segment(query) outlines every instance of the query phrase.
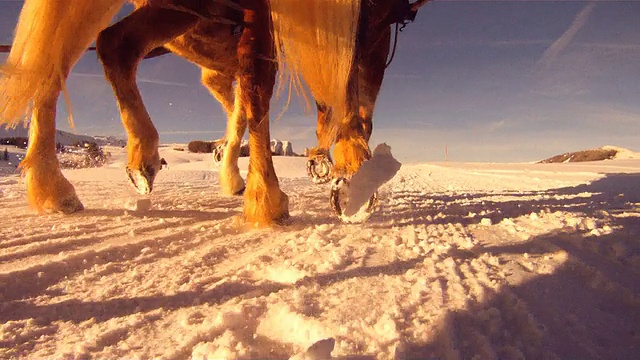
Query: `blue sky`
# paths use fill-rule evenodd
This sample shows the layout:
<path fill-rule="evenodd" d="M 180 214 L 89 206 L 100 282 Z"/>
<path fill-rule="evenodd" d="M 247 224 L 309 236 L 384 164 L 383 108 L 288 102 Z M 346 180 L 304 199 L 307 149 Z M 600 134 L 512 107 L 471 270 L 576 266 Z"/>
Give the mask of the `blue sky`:
<path fill-rule="evenodd" d="M 374 132 L 371 145 L 387 141 L 400 161 L 408 162 L 444 160 L 445 145 L 451 161 L 532 161 L 564 152 L 608 145 L 615 145 L 639 150 L 640 130 L 640 1 L 466 1 L 434 0 L 421 9 L 415 23 L 409 24 L 399 36 L 397 54 L 387 71 L 374 116 Z M 144 61 L 139 72 L 139 84 L 149 111 L 160 133 L 162 142 L 186 142 L 193 139 L 219 138 L 224 133 L 225 117 L 217 103 L 199 83 L 198 68 L 172 55 Z M 94 53 L 88 53 L 78 63 L 69 79 L 69 83 L 76 125 L 75 133 L 125 136 L 110 87 L 104 80 L 101 67 Z M 306 113 L 299 104 L 293 104 L 281 118 L 275 120 L 281 108 L 276 100 L 272 109 L 272 137 L 293 141 L 295 152 L 315 143 L 315 112 Z M 22 1 L 0 0 L 0 42 L 9 44 Z M 64 110 L 59 111 L 58 128 L 68 130 Z"/>

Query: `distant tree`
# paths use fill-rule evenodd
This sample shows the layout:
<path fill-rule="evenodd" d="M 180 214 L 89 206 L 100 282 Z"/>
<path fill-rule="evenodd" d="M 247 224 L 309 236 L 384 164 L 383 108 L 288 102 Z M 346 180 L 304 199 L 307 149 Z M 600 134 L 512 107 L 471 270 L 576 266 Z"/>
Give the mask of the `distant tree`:
<path fill-rule="evenodd" d="M 85 149 L 86 147 L 88 153 L 93 157 L 97 157 L 101 155 L 102 155 L 102 150 L 95 142 L 91 142 L 86 144 L 85 145 Z"/>
<path fill-rule="evenodd" d="M 28 138 L 24 137 L 11 137 L 9 138 L 4 138 L 0 139 L 0 143 L 7 145 L 13 145 L 20 148 L 26 148 L 28 143 Z"/>
<path fill-rule="evenodd" d="M 7 148 L 5 147 L 3 154 L 2 160 L 3 159 L 5 161 L 9 161 L 9 153 Z"/>
<path fill-rule="evenodd" d="M 86 158 L 85 157 L 86 166 L 92 167 L 101 166 L 104 162 L 105 157 L 102 148 L 94 142 L 90 142 L 85 144 Z"/>

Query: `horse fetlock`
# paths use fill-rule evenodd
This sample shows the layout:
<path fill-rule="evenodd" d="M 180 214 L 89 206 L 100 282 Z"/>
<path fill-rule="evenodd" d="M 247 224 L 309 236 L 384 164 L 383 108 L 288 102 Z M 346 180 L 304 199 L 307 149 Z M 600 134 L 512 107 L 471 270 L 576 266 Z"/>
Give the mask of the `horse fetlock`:
<path fill-rule="evenodd" d="M 334 151 L 335 162 L 333 174 L 333 178 L 344 177 L 349 178 L 356 173 L 362 164 L 371 157 L 370 150 L 366 141 L 358 138 L 359 139 L 354 139 L 339 141 L 336 145 Z"/>
<path fill-rule="evenodd" d="M 69 196 L 63 199 L 56 208 L 57 211 L 65 214 L 69 214 L 84 210 L 84 206 L 76 195 L 75 193 L 73 194 L 69 194 Z"/>
<path fill-rule="evenodd" d="M 288 207 L 289 203 L 288 196 L 283 192 L 276 186 L 266 191 L 254 188 L 247 187 L 244 194 L 245 199 L 244 212 L 245 221 L 250 224 L 256 227 L 265 227 L 289 218 L 289 212 Z"/>
<path fill-rule="evenodd" d="M 226 195 L 240 195 L 244 192 L 245 188 L 244 181 L 239 172 L 237 165 L 233 166 L 223 166 L 220 172 L 220 180 L 221 192 Z"/>
<path fill-rule="evenodd" d="M 213 149 L 213 160 L 214 164 L 219 164 L 223 160 L 225 152 L 226 144 L 226 142 L 215 146 Z"/>
<path fill-rule="evenodd" d="M 139 194 L 150 194 L 153 188 L 153 183 L 157 174 L 161 168 L 161 163 L 156 141 L 147 142 L 133 141 L 130 137 L 128 145 L 128 163 L 126 169 L 127 175 L 131 183 L 136 189 Z"/>
<path fill-rule="evenodd" d="M 308 157 L 311 158 L 320 157 L 324 157 L 329 158 L 330 161 L 331 159 L 330 151 L 328 148 L 318 147 L 314 147 L 308 150 Z"/>
<path fill-rule="evenodd" d="M 61 213 L 68 214 L 78 212 L 85 208 L 77 196 L 73 185 L 66 179 L 58 169 L 50 171 L 40 169 L 37 167 L 30 167 L 25 169 L 25 178 L 27 186 L 27 196 L 30 206 L 39 213 Z M 54 175 L 50 176 L 52 171 Z"/>

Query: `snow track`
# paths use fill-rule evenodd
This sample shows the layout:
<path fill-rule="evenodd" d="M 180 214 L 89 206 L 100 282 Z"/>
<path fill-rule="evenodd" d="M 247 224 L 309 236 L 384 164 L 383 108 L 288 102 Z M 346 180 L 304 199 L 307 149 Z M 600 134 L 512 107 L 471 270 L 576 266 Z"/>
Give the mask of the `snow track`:
<path fill-rule="evenodd" d="M 217 176 L 207 157 L 163 148 L 161 154 L 171 166 L 159 173 L 149 210 L 129 211 L 128 204 L 142 198 L 127 183 L 121 166 L 66 171 L 87 210 L 77 214 L 35 216 L 26 208 L 23 185 L 17 174 L 0 178 L 3 217 L 0 232 L 0 358 L 161 358 L 166 359 L 285 358 L 316 358 L 309 346 L 328 347 L 322 339 L 335 338 L 334 358 L 367 359 L 566 359 L 635 359 L 640 352 L 640 161 L 633 159 L 584 164 L 429 164 L 404 166 L 393 179 L 379 190 L 380 208 L 365 224 L 343 225 L 333 216 L 328 203 L 328 187 L 315 185 L 305 178 L 303 158 L 274 158 L 283 190 L 289 195 L 292 219 L 267 231 L 247 228 L 240 220 L 242 198 L 218 196 Z"/>

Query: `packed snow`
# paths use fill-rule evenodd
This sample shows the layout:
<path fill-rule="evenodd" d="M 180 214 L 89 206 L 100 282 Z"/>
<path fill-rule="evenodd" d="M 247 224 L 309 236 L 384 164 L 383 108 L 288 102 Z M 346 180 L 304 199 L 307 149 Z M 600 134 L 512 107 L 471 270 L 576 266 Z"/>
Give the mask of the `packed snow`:
<path fill-rule="evenodd" d="M 391 180 L 378 189 L 378 210 L 363 224 L 344 224 L 330 211 L 328 185 L 315 185 L 305 177 L 305 158 L 274 157 L 281 187 L 289 196 L 291 219 L 270 229 L 254 229 L 242 223 L 242 198 L 219 195 L 217 171 L 210 154 L 188 154 L 180 144 L 160 148 L 169 166 L 158 174 L 152 195 L 138 195 L 125 177 L 123 148 L 110 148 L 112 162 L 102 168 L 64 170 L 87 209 L 74 215 L 35 215 L 26 205 L 24 184 L 13 165 L 1 161 L 0 200 L 2 211 L 0 234 L 0 358 L 255 359 L 448 359 L 636 359 L 640 353 L 640 156 L 590 163 L 542 164 L 453 163 L 403 164 Z M 248 169 L 248 158 L 240 158 L 240 169 Z"/>

